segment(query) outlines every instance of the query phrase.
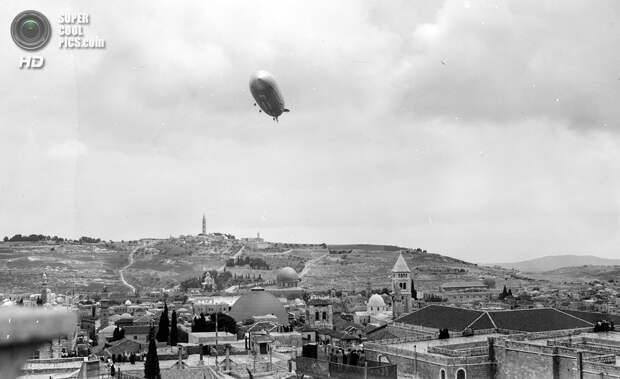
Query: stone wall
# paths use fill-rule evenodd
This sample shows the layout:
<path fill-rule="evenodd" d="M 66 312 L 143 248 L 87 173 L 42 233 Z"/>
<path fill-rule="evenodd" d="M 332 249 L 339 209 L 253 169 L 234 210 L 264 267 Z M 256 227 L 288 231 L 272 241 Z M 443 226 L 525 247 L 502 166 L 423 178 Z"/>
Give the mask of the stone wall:
<path fill-rule="evenodd" d="M 620 378 L 620 367 L 618 366 L 608 364 L 591 362 L 583 362 L 582 371 L 583 369 L 583 379 L 609 379 L 613 378 L 615 379 Z"/>
<path fill-rule="evenodd" d="M 447 378 L 455 378 L 457 370 L 462 369 L 466 370 L 466 378 L 487 379 L 493 378 L 493 374 L 494 364 L 488 360 L 488 356 L 466 357 L 452 357 L 421 353 L 415 353 L 410 350 L 387 345 L 366 343 L 365 348 L 367 358 L 375 360 L 387 359 L 392 364 L 396 364 L 398 368 L 398 373 L 405 373 L 411 375 L 415 378 L 438 378 L 442 369 L 446 371 Z"/>
<path fill-rule="evenodd" d="M 494 353 L 496 358 L 497 366 L 496 378 L 501 379 L 520 379 L 555 378 L 553 379 L 568 378 L 575 378 L 576 368 L 576 359 L 574 355 L 567 355 L 565 351 L 560 352 L 558 347 L 550 347 L 530 344 L 522 342 L 499 340 L 494 344 Z"/>

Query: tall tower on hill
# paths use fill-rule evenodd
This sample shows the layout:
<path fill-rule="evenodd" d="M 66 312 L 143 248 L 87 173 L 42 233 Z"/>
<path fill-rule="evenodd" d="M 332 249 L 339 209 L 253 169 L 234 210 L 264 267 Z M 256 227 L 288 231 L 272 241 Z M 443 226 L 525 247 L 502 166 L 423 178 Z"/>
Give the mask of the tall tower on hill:
<path fill-rule="evenodd" d="M 401 252 L 392 270 L 392 277 L 393 317 L 396 318 L 412 311 L 412 287 L 411 272 Z"/>
<path fill-rule="evenodd" d="M 202 235 L 206 235 L 206 217 L 204 213 L 203 212 L 202 225 L 202 233 L 201 233 Z"/>
<path fill-rule="evenodd" d="M 44 272 L 42 276 L 42 282 L 41 295 L 40 297 L 43 304 L 47 303 L 47 286 L 48 288 L 47 274 Z"/>

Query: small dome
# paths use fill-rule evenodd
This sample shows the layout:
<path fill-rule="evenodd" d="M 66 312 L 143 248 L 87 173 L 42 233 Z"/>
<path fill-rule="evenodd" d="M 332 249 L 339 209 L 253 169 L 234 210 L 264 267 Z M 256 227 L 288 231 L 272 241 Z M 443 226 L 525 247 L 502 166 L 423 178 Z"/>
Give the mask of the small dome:
<path fill-rule="evenodd" d="M 382 308 L 385 307 L 385 303 L 382 297 L 378 294 L 374 294 L 369 298 L 368 302 L 368 306 L 372 307 L 374 309 Z"/>
<path fill-rule="evenodd" d="M 126 306 L 132 305 L 132 302 L 130 300 L 126 300 L 125 303 Z"/>
<path fill-rule="evenodd" d="M 280 269 L 279 269 L 277 274 L 276 279 L 279 284 L 281 282 L 286 283 L 295 282 L 299 281 L 299 277 L 295 270 L 293 268 L 289 267 L 284 267 Z"/>
<path fill-rule="evenodd" d="M 132 316 L 128 313 L 124 313 L 119 317 L 122 319 L 130 319 L 134 317 Z"/>

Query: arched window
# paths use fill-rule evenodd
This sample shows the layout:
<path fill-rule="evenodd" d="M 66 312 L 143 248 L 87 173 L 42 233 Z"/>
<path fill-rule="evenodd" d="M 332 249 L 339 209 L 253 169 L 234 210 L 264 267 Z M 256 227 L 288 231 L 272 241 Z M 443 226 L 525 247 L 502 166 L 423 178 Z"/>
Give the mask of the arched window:
<path fill-rule="evenodd" d="M 446 372 L 443 368 L 441 369 L 440 370 L 440 379 L 446 379 Z"/>
<path fill-rule="evenodd" d="M 461 368 L 462 369 L 457 370 L 456 375 L 456 379 L 466 379 L 466 374 L 465 370 Z"/>

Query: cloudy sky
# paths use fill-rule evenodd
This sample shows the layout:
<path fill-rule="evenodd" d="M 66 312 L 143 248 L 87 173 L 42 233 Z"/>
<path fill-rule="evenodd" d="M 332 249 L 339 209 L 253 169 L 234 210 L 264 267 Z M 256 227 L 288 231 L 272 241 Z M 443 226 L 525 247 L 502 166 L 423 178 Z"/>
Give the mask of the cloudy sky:
<path fill-rule="evenodd" d="M 19 1 L 3 4 L 0 14 L 6 32 L 0 34 L 0 171 L 0 234 L 33 233 L 124 239 L 198 233 L 203 211 L 207 216 L 208 229 L 249 237 L 258 231 L 270 241 L 383 243 L 420 248 L 476 262 L 510 261 L 551 254 L 570 253 L 617 257 L 620 244 L 620 29 L 618 1 L 408 1 L 184 1 L 182 6 L 166 1 Z M 10 40 L 9 26 L 16 13 L 28 8 L 40 10 L 51 19 L 55 36 L 41 53 L 47 61 L 44 71 L 18 70 L 17 63 L 23 52 Z M 291 113 L 283 115 L 278 125 L 255 109 L 247 84 L 251 72 L 265 68 L 275 75 Z M 106 50 L 80 51 L 58 49 L 58 16 L 66 12 L 87 12 L 92 18 L 85 34 L 107 40 Z"/>

